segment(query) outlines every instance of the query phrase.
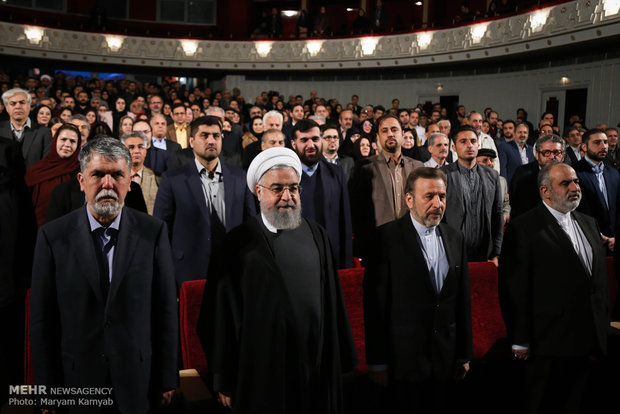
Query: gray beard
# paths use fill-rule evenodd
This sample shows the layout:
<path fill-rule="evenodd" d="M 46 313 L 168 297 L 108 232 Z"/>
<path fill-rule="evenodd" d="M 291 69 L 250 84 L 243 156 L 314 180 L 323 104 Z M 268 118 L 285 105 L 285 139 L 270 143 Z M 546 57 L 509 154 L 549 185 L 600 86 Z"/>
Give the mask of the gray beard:
<path fill-rule="evenodd" d="M 276 206 L 266 207 L 261 204 L 261 211 L 262 213 L 270 224 L 278 229 L 296 229 L 301 223 L 301 209 L 299 206 L 292 209 L 287 209 L 279 211 Z"/>
<path fill-rule="evenodd" d="M 118 215 L 122 209 L 125 203 L 119 203 L 117 200 L 112 202 L 97 202 L 90 204 L 89 202 L 89 207 L 98 215 L 102 217 L 114 217 Z"/>

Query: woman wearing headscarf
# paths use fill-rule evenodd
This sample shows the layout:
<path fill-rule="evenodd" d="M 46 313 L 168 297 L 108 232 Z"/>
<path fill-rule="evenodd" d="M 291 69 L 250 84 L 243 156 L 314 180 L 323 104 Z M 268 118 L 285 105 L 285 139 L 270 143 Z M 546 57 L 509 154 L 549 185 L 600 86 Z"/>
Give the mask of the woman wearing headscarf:
<path fill-rule="evenodd" d="M 120 131 L 120 125 L 121 119 L 127 115 L 127 104 L 124 98 L 119 96 L 115 100 L 114 107 L 112 111 L 113 123 L 113 136 L 119 138 L 122 134 Z"/>
<path fill-rule="evenodd" d="M 261 140 L 264 130 L 263 122 L 261 116 L 256 116 L 251 119 L 249 127 L 249 131 L 246 132 L 242 137 L 242 148 L 244 149 L 250 144 Z"/>
<path fill-rule="evenodd" d="M 37 124 L 41 126 L 50 127 L 50 121 L 52 118 L 52 111 L 50 107 L 46 105 L 39 105 L 35 110 L 32 116 L 32 120 Z"/>
<path fill-rule="evenodd" d="M 359 139 L 354 142 L 353 147 L 353 156 L 356 161 L 370 156 L 375 155 L 376 152 L 372 144 L 373 144 L 371 136 L 367 134 L 362 133 Z"/>
<path fill-rule="evenodd" d="M 40 226 L 45 223 L 47 207 L 53 188 L 57 185 L 61 183 L 72 179 L 79 169 L 78 150 L 81 146 L 81 142 L 80 133 L 77 127 L 72 124 L 64 124 L 59 127 L 54 136 L 49 153 L 41 160 L 30 167 L 25 176 L 26 185 L 32 190 L 32 200 L 38 225 Z"/>

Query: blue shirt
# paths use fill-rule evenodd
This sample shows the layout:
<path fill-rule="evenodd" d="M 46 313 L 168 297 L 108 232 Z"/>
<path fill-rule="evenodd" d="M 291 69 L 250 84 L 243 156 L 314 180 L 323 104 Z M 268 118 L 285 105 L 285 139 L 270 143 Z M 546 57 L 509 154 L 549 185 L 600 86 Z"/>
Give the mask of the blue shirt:
<path fill-rule="evenodd" d="M 101 245 L 104 246 L 109 242 L 111 238 L 111 234 L 108 233 L 108 229 L 112 228 L 118 232 L 121 218 L 122 210 L 108 227 L 103 226 L 94 218 L 89 209 L 86 205 L 86 209 L 91 231 L 91 233 L 96 231 L 99 228 L 104 228 L 107 230 L 101 234 L 100 238 L 101 242 Z M 113 263 L 115 248 L 115 246 L 112 247 L 107 254 L 107 258 L 109 273 L 109 279 L 111 282 L 112 276 Z M 100 248 L 97 245 L 96 248 Z"/>
<path fill-rule="evenodd" d="M 152 145 L 157 148 L 164 150 L 167 150 L 166 138 L 164 137 L 163 139 L 159 140 L 155 138 L 152 138 Z"/>

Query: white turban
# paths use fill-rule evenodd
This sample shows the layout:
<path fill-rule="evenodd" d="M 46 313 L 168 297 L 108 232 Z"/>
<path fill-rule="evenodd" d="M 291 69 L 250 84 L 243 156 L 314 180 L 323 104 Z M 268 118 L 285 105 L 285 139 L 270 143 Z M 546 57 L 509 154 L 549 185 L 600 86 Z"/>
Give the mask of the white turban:
<path fill-rule="evenodd" d="M 256 156 L 250 165 L 247 172 L 247 184 L 251 192 L 255 194 L 255 188 L 260 179 L 268 170 L 277 165 L 286 165 L 296 170 L 298 177 L 301 178 L 302 170 L 301 161 L 295 152 L 290 149 L 283 147 L 272 147 L 261 152 Z"/>

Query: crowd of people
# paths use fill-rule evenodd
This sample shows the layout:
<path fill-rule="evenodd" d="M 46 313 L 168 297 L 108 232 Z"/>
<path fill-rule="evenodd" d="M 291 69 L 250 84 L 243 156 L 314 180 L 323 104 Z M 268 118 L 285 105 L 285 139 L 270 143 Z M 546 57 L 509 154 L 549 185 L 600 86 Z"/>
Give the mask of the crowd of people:
<path fill-rule="evenodd" d="M 364 295 L 367 358 L 373 383 L 390 388 L 395 411 L 443 408 L 449 379 L 466 375 L 473 355 L 467 262 L 490 262 L 499 267 L 501 306 L 515 358 L 528 362 L 528 403 L 532 413 L 556 394 L 546 386 L 559 375 L 575 392 L 571 405 L 580 403 L 589 356 L 604 356 L 609 316 L 605 256 L 614 254 L 620 179 L 618 128 L 603 123 L 589 129 L 577 114 L 561 129 L 554 114 L 547 111 L 534 123 L 522 107 L 513 116 L 489 108 L 479 111 L 460 105 L 451 110 L 439 104 L 402 108 L 398 97 L 385 106 L 378 103 L 363 105 L 356 94 L 345 105 L 311 91 L 308 97 L 265 91 L 248 103 L 237 88 L 214 91 L 207 87 L 184 88 L 179 82 L 149 83 L 72 78 L 60 73 L 14 81 L 4 74 L 0 79 L 0 186 L 3 272 L 0 281 L 0 316 L 15 340 L 2 343 L 2 364 L 14 375 L 19 372 L 19 309 L 32 279 L 31 332 L 36 383 L 112 385 L 120 412 L 141 412 L 149 408 L 149 397 L 167 405 L 176 386 L 177 321 L 176 302 L 183 282 L 207 278 L 200 333 L 214 378 L 212 385 L 222 403 L 244 413 L 255 407 L 273 407 L 273 412 L 339 412 L 342 408 L 339 374 L 355 366 L 355 353 L 335 269 L 351 268 L 358 257 L 365 268 Z M 566 289 L 557 289 L 559 273 L 570 274 Z M 556 269 L 540 257 L 543 247 Z"/>

